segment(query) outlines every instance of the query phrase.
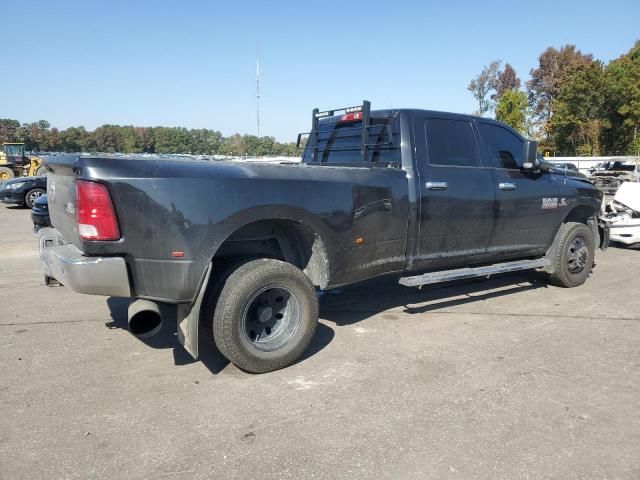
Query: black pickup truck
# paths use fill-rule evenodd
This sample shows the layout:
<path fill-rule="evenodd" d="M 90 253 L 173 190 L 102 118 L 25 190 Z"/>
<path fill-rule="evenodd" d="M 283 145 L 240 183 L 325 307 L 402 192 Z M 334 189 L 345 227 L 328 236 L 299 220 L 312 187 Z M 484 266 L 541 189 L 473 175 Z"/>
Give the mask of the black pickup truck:
<path fill-rule="evenodd" d="M 282 163 L 85 156 L 52 157 L 48 162 L 50 215 L 54 229 L 44 229 L 40 235 L 41 256 L 47 274 L 78 293 L 130 297 L 129 321 L 132 332 L 146 335 L 158 329 L 161 303 L 177 304 L 177 333 L 184 347 L 197 359 L 199 323 L 209 326 L 218 349 L 231 361 L 248 372 L 265 372 L 288 366 L 298 359 L 310 343 L 318 321 L 317 289 L 329 289 L 386 274 L 395 274 L 403 285 L 413 286 L 524 269 L 544 269 L 553 283 L 566 287 L 580 286 L 591 273 L 596 249 L 607 245 L 607 232 L 597 223 L 603 195 L 583 176 L 545 164 L 536 154 L 536 143 L 524 139 L 511 128 L 493 120 L 458 114 L 406 109 L 372 111 L 367 101 L 360 106 L 321 112 L 315 109 L 301 162 Z"/>

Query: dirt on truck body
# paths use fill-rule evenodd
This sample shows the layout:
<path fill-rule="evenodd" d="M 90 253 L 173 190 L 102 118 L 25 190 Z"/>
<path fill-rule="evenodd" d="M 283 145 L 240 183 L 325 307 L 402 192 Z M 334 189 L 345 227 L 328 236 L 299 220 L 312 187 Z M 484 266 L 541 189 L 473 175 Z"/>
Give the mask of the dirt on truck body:
<path fill-rule="evenodd" d="M 209 332 L 221 353 L 243 370 L 259 373 L 285 367 L 297 361 L 310 343 L 318 322 L 318 289 L 325 290 L 387 274 L 399 276 L 401 285 L 415 286 L 526 269 L 543 269 L 554 284 L 570 288 L 582 284 L 591 272 L 597 247 L 607 245 L 607 226 L 598 220 L 603 194 L 581 174 L 554 168 L 537 157 L 537 143 L 525 139 L 509 127 L 494 120 L 450 113 L 411 109 L 372 111 L 367 101 L 359 106 L 312 112 L 312 126 L 300 163 L 273 164 L 198 160 L 71 156 L 50 158 L 48 190 L 52 228 L 40 231 L 40 249 L 45 271 L 65 286 L 85 294 L 130 297 L 129 320 L 131 330 L 139 334 L 153 334 L 162 319 L 162 304 L 177 304 L 177 334 L 185 349 L 197 359 L 199 331 Z"/>

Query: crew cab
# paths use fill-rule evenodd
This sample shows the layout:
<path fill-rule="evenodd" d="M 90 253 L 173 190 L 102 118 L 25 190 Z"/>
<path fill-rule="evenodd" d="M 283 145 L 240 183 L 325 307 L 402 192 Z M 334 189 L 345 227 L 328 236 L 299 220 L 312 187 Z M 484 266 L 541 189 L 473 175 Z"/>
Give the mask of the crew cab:
<path fill-rule="evenodd" d="M 494 120 L 465 115 L 413 109 L 371 110 L 369 101 L 363 105 L 321 112 L 315 108 L 301 161 L 275 164 L 194 159 L 79 156 L 49 158 L 48 198 L 53 229 L 40 230 L 40 247 L 45 271 L 70 289 L 87 294 L 130 297 L 129 320 L 133 333 L 148 334 L 158 329 L 161 303 L 177 304 L 177 335 L 187 350 L 197 359 L 199 324 L 207 325 L 220 352 L 243 370 L 264 373 L 293 364 L 309 345 L 318 321 L 317 292 L 387 274 L 400 276 L 400 283 L 410 286 L 525 269 L 544 269 L 553 283 L 565 287 L 577 287 L 589 277 L 597 247 L 607 247 L 607 229 L 597 223 L 603 195 L 585 178 L 546 164 L 536 156 L 536 142 L 525 140 L 511 128 Z"/>

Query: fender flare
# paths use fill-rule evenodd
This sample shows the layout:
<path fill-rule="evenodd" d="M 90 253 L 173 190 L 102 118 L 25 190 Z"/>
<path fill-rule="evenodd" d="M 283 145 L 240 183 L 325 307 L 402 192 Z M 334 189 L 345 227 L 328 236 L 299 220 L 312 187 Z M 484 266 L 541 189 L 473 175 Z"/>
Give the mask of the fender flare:
<path fill-rule="evenodd" d="M 332 253 L 328 251 L 325 239 L 329 234 L 319 221 L 315 219 L 307 212 L 296 208 L 277 206 L 266 206 L 255 210 L 238 212 L 221 235 L 213 243 L 214 247 L 209 252 L 208 262 L 205 266 L 194 297 L 190 303 L 177 304 L 177 327 L 178 339 L 188 353 L 197 361 L 199 354 L 199 328 L 201 316 L 206 306 L 205 296 L 208 288 L 213 269 L 213 259 L 220 246 L 235 232 L 245 226 L 258 221 L 279 220 L 290 220 L 298 223 L 310 229 L 320 239 L 327 263 Z"/>

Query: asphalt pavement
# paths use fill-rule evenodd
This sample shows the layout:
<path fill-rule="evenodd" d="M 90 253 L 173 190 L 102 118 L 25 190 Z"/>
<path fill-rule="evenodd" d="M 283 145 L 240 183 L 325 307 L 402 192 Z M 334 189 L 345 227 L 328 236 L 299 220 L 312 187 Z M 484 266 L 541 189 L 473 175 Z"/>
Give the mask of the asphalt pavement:
<path fill-rule="evenodd" d="M 63 287 L 45 287 L 27 209 L 0 206 L 0 478 L 9 480 L 49 478 L 294 479 L 640 479 L 640 251 L 611 248 L 597 257 L 597 266 L 585 285 L 571 290 L 546 285 L 544 274 L 530 272 L 420 290 L 400 286 L 392 279 L 382 279 L 327 294 L 321 298 L 321 325 L 310 349 L 297 365 L 265 375 L 250 375 L 229 364 L 203 339 L 204 359 L 194 363 L 177 342 L 174 325 L 166 325 L 158 336 L 143 343 L 126 330 L 126 299 L 78 295 Z"/>

